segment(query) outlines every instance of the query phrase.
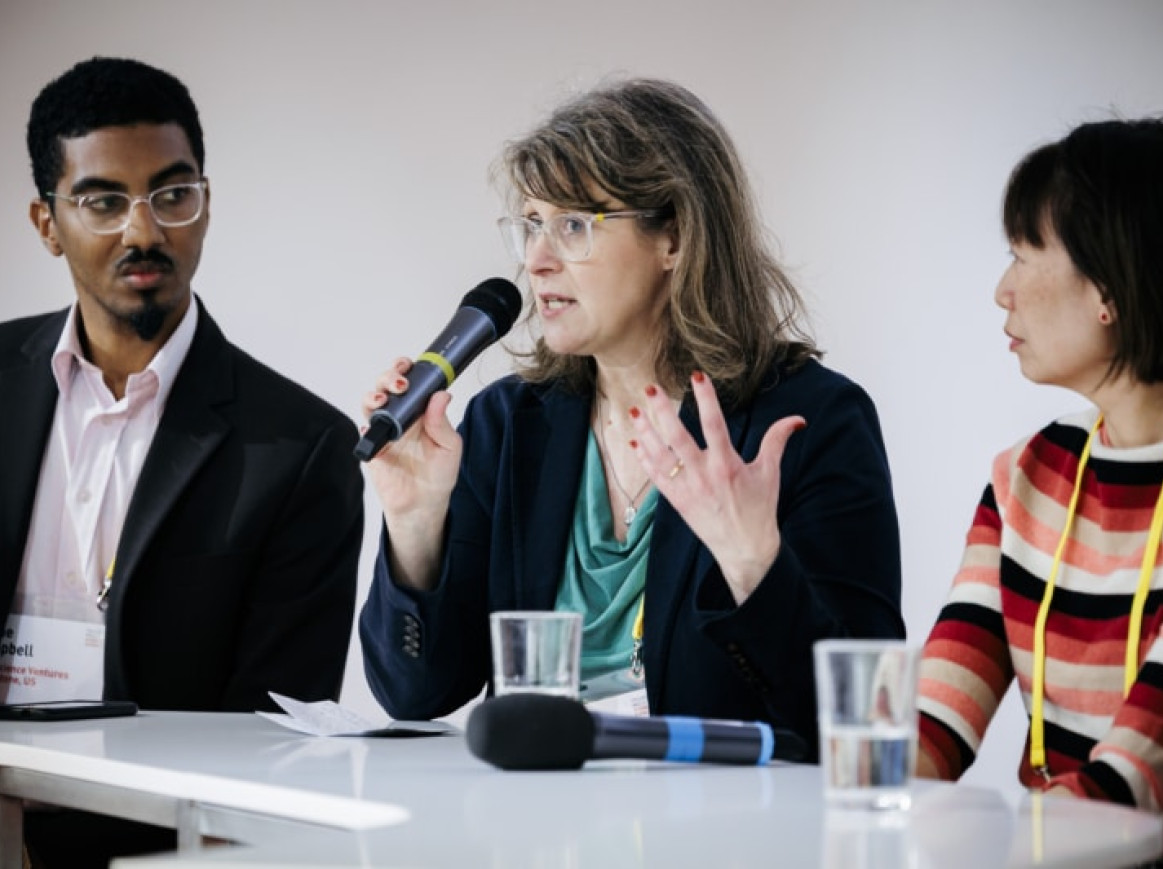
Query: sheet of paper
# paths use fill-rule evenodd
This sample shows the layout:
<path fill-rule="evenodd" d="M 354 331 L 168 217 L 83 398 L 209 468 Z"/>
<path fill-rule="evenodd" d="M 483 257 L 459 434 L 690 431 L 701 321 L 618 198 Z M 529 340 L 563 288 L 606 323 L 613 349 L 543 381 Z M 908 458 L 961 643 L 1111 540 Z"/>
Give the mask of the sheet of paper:
<path fill-rule="evenodd" d="M 440 735 L 459 732 L 454 726 L 441 721 L 392 721 L 386 724 L 378 724 L 332 701 L 303 702 L 274 692 L 268 692 L 270 697 L 288 714 L 261 712 L 257 714 L 291 730 L 317 736 L 368 736 L 401 737 Z"/>

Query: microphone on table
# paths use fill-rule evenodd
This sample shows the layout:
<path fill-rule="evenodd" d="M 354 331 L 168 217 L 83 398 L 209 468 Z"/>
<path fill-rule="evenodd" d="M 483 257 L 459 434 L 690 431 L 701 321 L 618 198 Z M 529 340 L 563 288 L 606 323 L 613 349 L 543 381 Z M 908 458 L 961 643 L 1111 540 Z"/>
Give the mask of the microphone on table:
<path fill-rule="evenodd" d="M 647 717 L 622 716 L 589 711 L 581 702 L 568 698 L 530 693 L 516 693 L 485 700 L 473 709 L 467 722 L 466 737 L 470 751 L 480 759 L 505 770 L 578 770 L 589 759 L 624 758 L 749 765 L 764 765 L 772 759 L 799 761 L 807 755 L 806 741 L 791 731 L 771 728 L 767 723 L 667 716 Z"/>
<path fill-rule="evenodd" d="M 417 358 L 408 374 L 409 386 L 405 393 L 391 395 L 386 403 L 372 413 L 368 429 L 355 447 L 354 454 L 360 461 L 369 462 L 388 442 L 398 439 L 423 413 L 433 394 L 450 386 L 456 377 L 485 349 L 509 331 L 519 315 L 522 303 L 520 293 L 513 283 L 501 278 L 489 278 L 467 293 L 449 323 L 425 352 Z"/>

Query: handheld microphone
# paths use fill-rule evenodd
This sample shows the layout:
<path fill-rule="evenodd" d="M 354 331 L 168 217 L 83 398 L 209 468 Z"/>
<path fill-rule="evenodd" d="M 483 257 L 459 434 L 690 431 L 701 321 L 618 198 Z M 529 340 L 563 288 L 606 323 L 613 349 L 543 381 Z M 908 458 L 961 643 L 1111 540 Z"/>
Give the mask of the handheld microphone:
<path fill-rule="evenodd" d="M 508 332 L 516 320 L 521 308 L 521 295 L 513 283 L 501 278 L 490 278 L 466 294 L 450 322 L 425 352 L 417 358 L 408 374 L 409 388 L 404 394 L 390 396 L 387 402 L 371 414 L 368 429 L 355 448 L 354 453 L 360 461 L 368 462 L 389 442 L 397 439 L 422 415 L 431 397 L 435 392 L 448 388 L 459 374 L 485 349 Z"/>
<path fill-rule="evenodd" d="M 466 737 L 469 749 L 478 758 L 504 770 L 573 770 L 592 759 L 622 758 L 749 765 L 764 765 L 772 759 L 803 760 L 808 750 L 803 739 L 791 731 L 773 729 L 766 723 L 665 716 L 643 718 L 591 712 L 580 702 L 569 698 L 520 692 L 486 700 L 473 709 L 467 722 Z"/>

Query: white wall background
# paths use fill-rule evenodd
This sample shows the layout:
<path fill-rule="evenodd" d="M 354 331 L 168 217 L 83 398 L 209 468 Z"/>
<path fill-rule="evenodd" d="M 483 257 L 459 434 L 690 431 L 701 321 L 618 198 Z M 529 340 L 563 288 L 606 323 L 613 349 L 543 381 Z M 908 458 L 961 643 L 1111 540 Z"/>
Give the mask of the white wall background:
<path fill-rule="evenodd" d="M 815 329 L 831 364 L 865 385 L 879 405 L 891 459 L 903 534 L 906 621 L 918 643 L 935 618 L 959 559 L 964 534 L 996 451 L 1081 399 L 1025 384 L 1007 350 L 991 291 L 1007 260 L 998 218 L 1001 187 L 1022 153 L 1085 119 L 1163 112 L 1163 3 L 1156 0 L 817 0 L 651 0 L 402 2 L 366 0 L 153 0 L 0 0 L 0 320 L 61 307 L 74 296 L 64 263 L 45 254 L 25 216 L 33 191 L 23 139 L 28 109 L 38 89 L 73 63 L 95 54 L 133 56 L 175 72 L 190 87 L 205 125 L 213 220 L 195 287 L 230 338 L 355 416 L 361 393 L 392 357 L 422 351 L 468 289 L 486 276 L 511 274 L 493 225 L 502 204 L 486 177 L 501 144 L 536 123 L 561 97 L 613 72 L 671 77 L 703 96 L 731 130 L 749 166 L 770 228 L 812 305 Z M 1024 725 L 1012 693 L 970 779 L 1012 784 Z M 465 397 L 507 367 L 504 355 L 494 350 L 454 388 L 459 414 Z M 374 715 L 354 643 L 343 701 Z M 375 506 L 371 498 L 362 577 L 366 588 L 375 536 Z"/>

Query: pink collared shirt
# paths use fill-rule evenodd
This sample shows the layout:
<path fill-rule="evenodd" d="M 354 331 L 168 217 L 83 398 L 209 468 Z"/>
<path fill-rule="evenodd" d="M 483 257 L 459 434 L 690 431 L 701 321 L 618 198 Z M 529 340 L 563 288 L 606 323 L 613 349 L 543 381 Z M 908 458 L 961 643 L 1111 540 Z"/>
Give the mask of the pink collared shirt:
<path fill-rule="evenodd" d="M 98 606 L 98 595 L 115 554 L 129 503 L 171 389 L 191 345 L 197 324 L 197 304 L 193 300 L 174 333 L 144 370 L 129 376 L 123 398 L 115 399 L 98 368 L 85 359 L 77 334 L 77 307 L 71 309 L 50 364 L 60 393 L 43 462 L 12 613 L 103 624 L 105 614 Z"/>

